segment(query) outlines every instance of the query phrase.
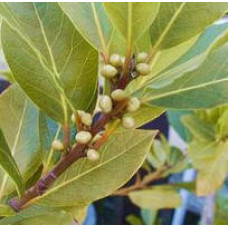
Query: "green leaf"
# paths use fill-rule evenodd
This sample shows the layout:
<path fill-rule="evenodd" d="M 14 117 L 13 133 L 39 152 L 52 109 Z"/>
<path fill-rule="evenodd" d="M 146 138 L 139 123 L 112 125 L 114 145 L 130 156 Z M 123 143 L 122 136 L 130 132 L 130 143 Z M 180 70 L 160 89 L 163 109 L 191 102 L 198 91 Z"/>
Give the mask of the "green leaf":
<path fill-rule="evenodd" d="M 181 204 L 181 198 L 174 187 L 170 186 L 164 186 L 154 186 L 149 189 L 136 191 L 132 192 L 129 193 L 129 196 L 132 202 L 141 208 L 146 209 L 150 209 L 155 210 L 167 208 L 175 208 L 180 206 Z"/>
<path fill-rule="evenodd" d="M 211 140 L 215 139 L 215 130 L 214 126 L 210 123 L 206 122 L 204 119 L 200 119 L 197 115 L 184 115 L 181 119 L 183 123 L 189 130 L 193 136 L 193 137 L 198 138 L 201 140 L 205 139 L 206 140 Z"/>
<path fill-rule="evenodd" d="M 42 155 L 43 169 L 43 173 L 47 173 L 50 169 L 55 163 L 59 157 L 56 151 L 52 149 L 51 145 L 54 139 L 59 139 L 59 138 L 61 131 L 61 127 L 45 115 L 44 113 L 40 112 L 39 115 L 39 126 L 40 136 L 40 140 Z"/>
<path fill-rule="evenodd" d="M 103 3 L 104 7 L 107 12 L 110 19 L 114 25 L 121 33 L 126 40 L 131 43 L 133 40 L 133 42 L 139 40 L 146 31 L 152 23 L 155 18 L 159 8 L 160 3 L 150 2 L 142 2 L 144 3 L 136 2 L 127 2 L 111 3 L 105 2 L 107 3 Z"/>
<path fill-rule="evenodd" d="M 155 210 L 141 209 L 140 213 L 144 224 L 147 225 L 155 225 L 156 220 L 158 213 L 158 212 L 159 211 Z"/>
<path fill-rule="evenodd" d="M 191 113 L 191 111 L 187 110 L 170 110 L 166 112 L 168 119 L 168 120 L 170 124 L 181 138 L 186 142 L 189 142 L 190 138 L 190 134 L 188 130 L 183 124 L 181 121 L 182 116 Z"/>
<path fill-rule="evenodd" d="M 132 82 L 128 85 L 127 90 L 130 93 L 134 93 L 138 90 L 143 88 L 149 84 L 155 89 L 162 88 L 174 82 L 179 78 L 184 77 L 187 73 L 192 71 L 198 68 L 205 60 L 211 52 L 225 43 L 228 39 L 228 22 L 223 24 L 215 25 L 210 26 L 206 31 L 202 33 L 200 37 L 198 36 L 194 37 L 192 39 L 172 48 L 158 51 L 154 57 L 152 64 L 152 70 L 151 74 L 146 77 L 140 77 Z M 196 37 L 200 38 L 196 41 Z"/>
<path fill-rule="evenodd" d="M 129 215 L 126 217 L 126 221 L 131 225 L 143 225 L 141 220 L 138 216 L 134 215 Z"/>
<path fill-rule="evenodd" d="M 39 140 L 39 122 L 38 120 L 39 114 L 38 110 L 34 106 L 26 97 L 19 87 L 19 86 L 15 84 L 7 89 L 0 97 L 0 126 L 7 144 L 8 144 L 11 154 L 15 161 L 22 175 L 24 180 L 26 180 L 34 174 L 40 163 L 40 158 L 39 151 L 40 147 Z M 7 177 L 9 176 L 0 171 L 0 198 L 4 195 L 10 193 L 14 189 L 12 181 Z"/>
<path fill-rule="evenodd" d="M 137 95 L 141 98 L 149 105 L 165 108 L 186 109 L 209 108 L 218 105 L 223 104 L 228 102 L 228 95 L 226 92 L 228 88 L 228 77 L 226 73 L 228 65 L 224 61 L 226 58 L 228 51 L 228 46 L 224 45 L 216 51 L 212 53 L 210 57 L 196 70 L 188 73 L 171 84 L 160 89 L 153 88 L 153 84 L 148 85 L 143 89 L 139 91 Z"/>
<path fill-rule="evenodd" d="M 74 222 L 73 218 L 67 213 L 63 211 L 59 211 L 48 208 L 44 208 L 36 206 L 31 206 L 12 216 L 4 218 L 5 219 L 0 220 L 0 225 L 72 225 Z"/>
<path fill-rule="evenodd" d="M 228 3 L 209 3 L 203 2 L 199 3 L 187 2 L 169 2 L 171 3 L 164 2 L 166 3 L 161 3 L 159 12 L 154 22 L 151 27 L 151 40 L 154 50 L 161 49 L 166 49 L 177 45 L 187 40 L 201 32 L 206 27 L 223 16 L 228 8 Z"/>
<path fill-rule="evenodd" d="M 163 110 L 158 108 L 146 106 L 147 105 L 142 105 L 136 112 L 130 113 L 128 113 L 124 116 L 128 116 L 134 118 L 135 122 L 135 128 L 138 128 L 151 121 L 155 119 L 161 115 L 165 111 Z M 123 130 L 125 129 L 121 126 L 120 125 L 119 130 Z"/>
<path fill-rule="evenodd" d="M 69 106 L 72 110 L 81 109 L 85 110 L 89 108 L 96 94 L 97 72 L 97 52 L 81 37 L 67 17 L 60 8 L 57 3 L 2 3 L 0 6 L 0 13 L 3 18 L 2 31 L 2 41 L 4 53 L 15 80 L 18 82 L 28 96 L 44 111 L 51 117 L 63 124 L 66 119 L 66 111 Z"/>
<path fill-rule="evenodd" d="M 108 43 L 112 34 L 113 30 L 112 24 L 110 22 L 104 10 L 101 2 L 61 2 L 59 4 L 62 9 L 72 22 L 80 33 L 97 49 L 103 51 L 106 55 L 108 52 Z"/>
<path fill-rule="evenodd" d="M 36 198 L 30 202 L 44 206 L 60 207 L 79 206 L 87 205 L 94 201 L 109 195 L 129 180 L 135 172 L 142 164 L 148 152 L 155 134 L 155 131 L 135 130 L 129 130 L 116 133 L 100 148 L 99 152 L 101 157 L 99 161 L 95 162 L 92 162 L 86 159 L 81 159 L 71 166 L 66 172 L 62 174 L 45 194 Z"/>
<path fill-rule="evenodd" d="M 15 213 L 11 207 L 7 205 L 1 204 L 0 205 L 0 217 L 2 217 L 11 216 L 15 214 Z"/>
<path fill-rule="evenodd" d="M 8 174 L 12 179 L 13 180 L 19 195 L 20 196 L 23 192 L 24 188 L 23 184 L 23 180 L 19 170 L 15 161 L 11 154 L 11 153 L 7 144 L 1 131 L 0 129 L 0 166 L 2 167 L 6 174 Z"/>
<path fill-rule="evenodd" d="M 204 141 L 198 141 L 194 140 L 190 145 L 188 149 L 189 155 L 193 161 L 193 165 L 198 172 L 197 179 L 197 195 L 202 196 L 210 194 L 214 192 L 221 187 L 226 177 L 228 169 L 228 143 L 226 142 Z"/>

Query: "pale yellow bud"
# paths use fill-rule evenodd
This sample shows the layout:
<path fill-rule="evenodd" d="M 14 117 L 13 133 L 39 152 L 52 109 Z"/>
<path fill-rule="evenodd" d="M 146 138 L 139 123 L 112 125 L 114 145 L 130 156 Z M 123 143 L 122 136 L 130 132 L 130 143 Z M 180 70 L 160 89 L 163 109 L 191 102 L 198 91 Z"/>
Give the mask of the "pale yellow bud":
<path fill-rule="evenodd" d="M 112 101 L 110 97 L 106 95 L 105 95 L 101 97 L 99 102 L 99 106 L 103 112 L 107 113 L 111 112 L 112 108 Z"/>
<path fill-rule="evenodd" d="M 81 118 L 83 115 L 84 113 L 85 115 L 85 111 L 81 110 L 78 110 L 77 112 L 79 117 Z"/>
<path fill-rule="evenodd" d="M 98 152 L 94 149 L 89 148 L 86 153 L 87 155 L 88 160 L 92 161 L 96 161 L 99 160 L 100 156 Z"/>
<path fill-rule="evenodd" d="M 102 138 L 102 134 L 104 133 L 99 133 L 97 134 L 93 137 L 92 142 L 96 142 L 97 141 L 101 138 Z"/>
<path fill-rule="evenodd" d="M 105 64 L 101 70 L 101 75 L 106 78 L 112 78 L 116 76 L 118 72 L 116 68 L 111 65 L 107 64 L 106 66 Z"/>
<path fill-rule="evenodd" d="M 76 123 L 76 118 L 74 112 L 71 116 L 71 121 L 74 123 Z"/>
<path fill-rule="evenodd" d="M 84 113 L 81 117 L 81 120 L 83 124 L 87 126 L 91 126 L 92 122 L 92 115 L 88 113 Z"/>
<path fill-rule="evenodd" d="M 90 132 L 86 131 L 81 131 L 77 133 L 75 137 L 76 141 L 81 144 L 87 144 L 92 138 L 92 136 Z"/>
<path fill-rule="evenodd" d="M 149 65 L 146 63 L 140 63 L 136 65 L 136 70 L 138 71 L 139 75 L 144 76 L 148 75 L 151 71 L 151 69 L 150 65 Z"/>
<path fill-rule="evenodd" d="M 121 89 L 118 89 L 114 90 L 111 94 L 111 98 L 115 101 L 120 101 L 126 98 L 127 97 L 125 91 Z"/>
<path fill-rule="evenodd" d="M 123 117 L 122 120 L 122 126 L 127 129 L 133 128 L 135 126 L 135 122 L 133 118 L 131 117 Z"/>
<path fill-rule="evenodd" d="M 52 143 L 52 149 L 55 150 L 61 151 L 64 150 L 64 146 L 62 142 L 59 140 L 54 140 Z"/>
<path fill-rule="evenodd" d="M 141 52 L 139 53 L 138 54 L 136 60 L 137 63 L 141 63 L 146 61 L 148 57 L 148 54 L 145 52 Z"/>
<path fill-rule="evenodd" d="M 140 100 L 138 98 L 134 97 L 135 98 L 131 98 L 128 102 L 127 107 L 127 111 L 130 112 L 134 112 L 138 110 L 140 108 L 141 104 Z"/>
<path fill-rule="evenodd" d="M 117 54 L 112 54 L 110 57 L 109 61 L 113 66 L 118 67 L 122 66 L 122 61 L 121 57 Z"/>

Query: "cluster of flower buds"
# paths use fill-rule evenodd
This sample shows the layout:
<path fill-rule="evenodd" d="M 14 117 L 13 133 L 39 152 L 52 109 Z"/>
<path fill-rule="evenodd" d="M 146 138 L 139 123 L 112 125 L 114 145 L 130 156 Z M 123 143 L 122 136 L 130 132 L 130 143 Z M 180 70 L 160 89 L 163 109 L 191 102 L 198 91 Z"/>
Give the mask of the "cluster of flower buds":
<path fill-rule="evenodd" d="M 122 68 L 124 64 L 125 58 L 120 56 L 121 55 L 116 54 L 112 54 L 109 59 L 109 64 L 105 64 L 102 68 L 101 71 L 101 75 L 106 78 L 110 79 L 116 76 L 117 76 L 119 69 L 121 69 Z"/>
<path fill-rule="evenodd" d="M 146 62 L 148 58 L 148 54 L 145 52 L 142 52 L 138 53 L 138 54 L 136 58 L 136 70 L 140 76 L 144 76 L 148 75 L 151 71 L 151 66 Z"/>
<path fill-rule="evenodd" d="M 111 98 L 107 95 L 101 97 L 100 99 L 99 106 L 101 110 L 105 113 L 108 113 L 112 111 L 113 106 L 113 102 L 119 102 L 125 99 L 127 99 L 127 96 L 124 90 L 119 89 L 115 89 L 111 94 Z M 128 101 L 126 109 L 127 112 L 133 112 L 137 111 L 140 107 L 141 106 L 141 102 L 138 98 L 134 97 L 129 99 L 128 100 Z M 122 126 L 127 129 L 133 128 L 135 125 L 135 123 L 134 118 L 130 117 L 123 117 L 122 120 Z"/>

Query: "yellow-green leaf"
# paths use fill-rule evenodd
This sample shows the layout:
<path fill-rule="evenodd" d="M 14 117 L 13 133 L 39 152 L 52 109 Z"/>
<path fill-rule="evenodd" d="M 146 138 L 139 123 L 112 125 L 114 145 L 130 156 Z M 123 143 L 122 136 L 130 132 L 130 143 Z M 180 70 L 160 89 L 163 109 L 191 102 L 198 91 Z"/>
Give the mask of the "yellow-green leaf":
<path fill-rule="evenodd" d="M 169 186 L 155 186 L 148 189 L 131 192 L 130 191 L 129 196 L 132 202 L 141 208 L 146 209 L 153 209 L 151 210 L 157 209 L 161 209 L 176 208 L 180 206 L 181 204 L 181 198 L 177 191 L 175 187 Z"/>

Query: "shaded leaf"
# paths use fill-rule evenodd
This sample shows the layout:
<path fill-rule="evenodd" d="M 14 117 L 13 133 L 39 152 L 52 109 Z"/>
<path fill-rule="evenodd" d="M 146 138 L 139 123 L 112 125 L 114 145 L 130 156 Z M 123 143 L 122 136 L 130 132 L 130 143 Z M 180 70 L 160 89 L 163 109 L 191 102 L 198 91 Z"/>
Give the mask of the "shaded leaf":
<path fill-rule="evenodd" d="M 5 173 L 9 175 L 12 179 L 13 180 L 19 195 L 21 195 L 22 194 L 24 189 L 22 176 L 21 175 L 16 163 L 13 157 L 12 156 L 8 146 L 0 129 L 0 165 L 3 169 Z"/>

